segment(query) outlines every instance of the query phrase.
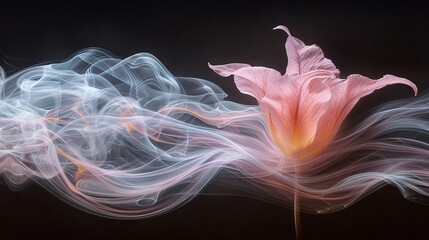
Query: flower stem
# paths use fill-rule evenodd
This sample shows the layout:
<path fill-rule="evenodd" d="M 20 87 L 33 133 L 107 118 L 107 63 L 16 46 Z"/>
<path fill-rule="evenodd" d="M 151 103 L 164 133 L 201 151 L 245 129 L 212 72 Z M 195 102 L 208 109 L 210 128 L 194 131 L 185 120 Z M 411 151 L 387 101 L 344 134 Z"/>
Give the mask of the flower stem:
<path fill-rule="evenodd" d="M 300 208 L 300 203 L 299 194 L 297 188 L 297 187 L 299 183 L 298 181 L 299 177 L 299 167 L 297 163 L 295 166 L 295 175 L 296 181 L 295 179 L 294 196 L 294 220 L 295 226 L 296 240 L 301 240 L 301 227 Z"/>
<path fill-rule="evenodd" d="M 294 220 L 295 224 L 296 240 L 301 240 L 301 225 L 300 214 L 300 210 L 299 197 L 295 189 L 294 200 Z"/>

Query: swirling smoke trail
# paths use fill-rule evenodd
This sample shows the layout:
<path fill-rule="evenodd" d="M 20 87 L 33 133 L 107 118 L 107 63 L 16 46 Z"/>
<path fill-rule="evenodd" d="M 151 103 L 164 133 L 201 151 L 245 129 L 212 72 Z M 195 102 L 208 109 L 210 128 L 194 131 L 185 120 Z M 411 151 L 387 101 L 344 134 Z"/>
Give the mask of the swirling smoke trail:
<path fill-rule="evenodd" d="M 296 162 L 284 156 L 271 140 L 264 118 L 258 107 L 239 104 L 224 100 L 226 94 L 215 84 L 201 79 L 174 77 L 154 56 L 144 53 L 134 55 L 125 59 L 119 59 L 100 49 L 86 49 L 64 62 L 28 68 L 8 77 L 1 70 L 0 125 L 0 172 L 11 188 L 21 188 L 28 182 L 34 181 L 73 205 L 92 213 L 115 218 L 141 218 L 161 214 L 185 203 L 198 194 L 210 182 L 242 188 L 247 195 L 288 206 L 292 205 L 294 192 L 300 194 L 302 211 L 322 213 L 336 211 L 348 206 L 387 183 L 396 185 L 406 197 L 429 196 L 429 109 L 429 96 L 424 96 L 386 104 L 353 129 L 344 129 L 334 142 L 319 155 L 308 161 L 302 163 L 300 180 L 293 173 Z"/>

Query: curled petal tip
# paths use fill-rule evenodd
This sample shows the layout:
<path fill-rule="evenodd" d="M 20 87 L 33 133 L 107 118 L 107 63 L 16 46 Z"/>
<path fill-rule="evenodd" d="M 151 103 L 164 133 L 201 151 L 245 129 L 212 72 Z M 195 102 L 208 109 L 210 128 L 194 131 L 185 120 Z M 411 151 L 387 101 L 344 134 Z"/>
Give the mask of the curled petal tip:
<path fill-rule="evenodd" d="M 418 92 L 418 89 L 416 85 L 415 84 L 411 84 L 413 85 L 410 85 L 414 91 L 414 96 L 417 96 Z"/>
<path fill-rule="evenodd" d="M 291 35 L 290 32 L 287 27 L 283 25 L 278 25 L 280 26 L 276 26 L 276 27 L 272 29 L 275 30 L 281 30 L 285 31 L 288 35 Z"/>
<path fill-rule="evenodd" d="M 410 85 L 414 91 L 414 96 L 417 96 L 418 92 L 418 90 L 417 86 L 413 83 L 411 81 L 411 85 Z"/>
<path fill-rule="evenodd" d="M 208 67 L 221 76 L 226 77 L 230 76 L 233 71 L 226 66 L 228 65 L 213 65 L 208 62 Z"/>
<path fill-rule="evenodd" d="M 417 96 L 418 92 L 418 88 L 417 87 L 414 83 L 407 79 L 403 78 L 399 78 L 395 76 L 388 74 L 383 77 L 392 78 L 400 79 L 399 83 L 401 83 L 405 85 L 407 85 L 412 88 L 414 92 L 414 96 Z"/>
<path fill-rule="evenodd" d="M 211 65 L 209 62 L 208 64 L 209 68 L 210 68 L 215 72 L 221 76 L 226 77 L 230 76 L 230 75 L 234 74 L 234 72 L 242 68 L 249 67 L 251 66 L 247 64 L 238 63 L 234 63 L 221 65 Z"/>

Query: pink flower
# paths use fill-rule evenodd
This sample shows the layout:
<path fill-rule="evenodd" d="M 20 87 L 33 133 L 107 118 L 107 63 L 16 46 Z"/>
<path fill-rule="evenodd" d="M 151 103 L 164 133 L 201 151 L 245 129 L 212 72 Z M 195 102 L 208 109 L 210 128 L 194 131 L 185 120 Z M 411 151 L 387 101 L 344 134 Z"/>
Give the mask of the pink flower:
<path fill-rule="evenodd" d="M 410 86 L 417 95 L 417 87 L 409 80 L 391 75 L 386 75 L 377 81 L 357 74 L 353 74 L 344 79 L 339 78 L 339 71 L 329 59 L 325 58 L 321 49 L 315 45 L 306 46 L 302 41 L 292 36 L 286 27 L 279 26 L 273 29 L 282 29 L 289 35 L 285 45 L 288 58 L 288 64 L 284 75 L 273 69 L 264 67 L 253 67 L 247 64 L 236 63 L 221 65 L 208 65 L 218 74 L 225 77 L 234 75 L 236 86 L 241 92 L 252 96 L 257 99 L 262 112 L 266 115 L 266 121 L 273 139 L 279 148 L 288 156 L 295 159 L 303 159 L 318 153 L 332 141 L 339 129 L 341 124 L 360 98 L 370 94 L 376 90 L 392 84 L 404 84 Z"/>

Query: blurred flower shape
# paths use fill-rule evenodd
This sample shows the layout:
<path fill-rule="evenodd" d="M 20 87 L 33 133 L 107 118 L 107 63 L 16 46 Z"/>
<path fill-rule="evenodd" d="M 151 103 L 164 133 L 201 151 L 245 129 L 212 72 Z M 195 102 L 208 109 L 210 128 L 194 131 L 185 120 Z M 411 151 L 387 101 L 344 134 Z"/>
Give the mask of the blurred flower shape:
<path fill-rule="evenodd" d="M 344 79 L 339 78 L 339 71 L 330 59 L 325 58 L 321 49 L 316 45 L 307 46 L 300 40 L 292 36 L 286 26 L 279 26 L 273 29 L 281 29 L 289 35 L 285 45 L 288 61 L 285 75 L 273 69 L 259 66 L 253 67 L 247 64 L 235 63 L 220 65 L 209 65 L 210 68 L 220 75 L 225 77 L 233 75 L 237 87 L 241 92 L 252 96 L 257 99 L 262 112 L 266 115 L 266 121 L 274 142 L 287 156 L 293 159 L 305 159 L 315 155 L 322 150 L 332 141 L 339 129 L 341 124 L 360 99 L 376 90 L 392 84 L 404 84 L 410 86 L 417 95 L 417 87 L 409 80 L 391 75 L 386 75 L 378 80 L 373 80 L 358 74 L 353 74 Z"/>

